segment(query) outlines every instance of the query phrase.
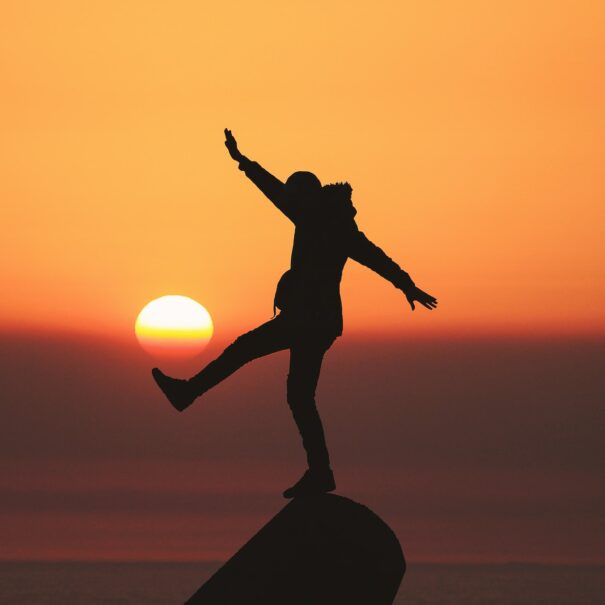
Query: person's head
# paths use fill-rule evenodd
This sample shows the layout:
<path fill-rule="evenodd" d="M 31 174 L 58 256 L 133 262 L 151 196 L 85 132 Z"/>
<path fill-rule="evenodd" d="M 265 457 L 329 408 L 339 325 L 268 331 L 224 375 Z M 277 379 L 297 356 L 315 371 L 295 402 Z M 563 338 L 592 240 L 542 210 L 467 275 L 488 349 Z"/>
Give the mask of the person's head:
<path fill-rule="evenodd" d="M 309 203 L 315 200 L 321 195 L 322 187 L 320 180 L 313 173 L 304 171 L 299 171 L 293 173 L 287 180 L 285 184 L 286 193 L 289 198 L 295 205 Z"/>

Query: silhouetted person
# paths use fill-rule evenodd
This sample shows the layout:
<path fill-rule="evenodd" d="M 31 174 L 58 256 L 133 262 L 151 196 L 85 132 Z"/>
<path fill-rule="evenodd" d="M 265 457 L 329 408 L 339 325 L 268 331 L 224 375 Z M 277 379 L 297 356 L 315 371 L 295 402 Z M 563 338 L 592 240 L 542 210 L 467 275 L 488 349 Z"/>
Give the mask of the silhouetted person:
<path fill-rule="evenodd" d="M 274 318 L 237 338 L 222 354 L 189 380 L 170 378 L 155 367 L 152 372 L 155 380 L 175 408 L 181 412 L 201 395 L 251 360 L 285 349 L 290 349 L 290 361 L 287 382 L 287 400 L 307 453 L 308 469 L 297 483 L 283 492 L 286 498 L 332 491 L 335 485 L 322 425 L 315 403 L 315 391 L 324 354 L 343 330 L 342 307 L 339 288 L 344 265 L 349 257 L 372 269 L 403 292 L 413 310 L 417 301 L 428 309 L 436 308 L 437 299 L 416 287 L 410 276 L 359 230 L 354 219 L 356 212 L 351 200 L 352 188 L 347 182 L 322 186 L 318 178 L 310 172 L 295 172 L 283 183 L 258 164 L 241 154 L 231 131 L 225 129 L 226 145 L 232 158 L 239 163 L 239 167 L 270 201 L 294 223 L 295 230 L 290 269 L 278 281 L 274 302 Z M 275 308 L 281 312 L 275 316 Z"/>

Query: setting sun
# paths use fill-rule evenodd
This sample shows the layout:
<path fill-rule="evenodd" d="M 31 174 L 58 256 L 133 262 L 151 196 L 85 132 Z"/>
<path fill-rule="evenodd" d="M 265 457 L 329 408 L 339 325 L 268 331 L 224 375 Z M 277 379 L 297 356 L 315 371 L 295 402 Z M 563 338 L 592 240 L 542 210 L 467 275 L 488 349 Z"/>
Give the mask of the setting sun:
<path fill-rule="evenodd" d="M 163 357 L 183 359 L 193 357 L 202 351 L 213 335 L 213 324 L 210 314 L 203 306 L 189 297 L 177 295 L 166 295 L 151 301 L 140 311 L 135 324 L 135 332 L 139 342 L 145 351 L 156 357 Z"/>

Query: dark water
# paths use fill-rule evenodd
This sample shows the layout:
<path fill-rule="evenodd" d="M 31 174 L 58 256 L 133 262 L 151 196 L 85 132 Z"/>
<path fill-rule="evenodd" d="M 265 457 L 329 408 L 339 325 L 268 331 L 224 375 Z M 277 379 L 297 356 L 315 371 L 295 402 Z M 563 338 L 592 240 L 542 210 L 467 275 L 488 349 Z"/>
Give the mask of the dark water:
<path fill-rule="evenodd" d="M 61 605 L 66 604 L 175 605 L 183 603 L 219 564 L 187 563 L 75 563 L 0 563 L 0 604 L 5 605 Z M 593 605 L 605 603 L 605 567 L 519 565 L 448 565 L 410 564 L 395 603 L 399 605 L 443 605 L 447 604 L 476 605 Z"/>

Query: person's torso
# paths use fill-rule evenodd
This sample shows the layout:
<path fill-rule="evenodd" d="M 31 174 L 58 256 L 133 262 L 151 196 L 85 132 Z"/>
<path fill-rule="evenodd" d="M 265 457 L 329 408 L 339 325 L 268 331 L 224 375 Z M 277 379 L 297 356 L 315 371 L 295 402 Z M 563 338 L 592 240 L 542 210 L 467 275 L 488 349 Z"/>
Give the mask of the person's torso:
<path fill-rule="evenodd" d="M 296 226 L 291 256 L 291 267 L 281 278 L 276 289 L 275 306 L 298 322 L 342 334 L 342 305 L 340 295 L 340 285 L 343 269 L 348 257 L 347 242 L 353 223 L 325 223 L 300 221 Z"/>

